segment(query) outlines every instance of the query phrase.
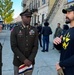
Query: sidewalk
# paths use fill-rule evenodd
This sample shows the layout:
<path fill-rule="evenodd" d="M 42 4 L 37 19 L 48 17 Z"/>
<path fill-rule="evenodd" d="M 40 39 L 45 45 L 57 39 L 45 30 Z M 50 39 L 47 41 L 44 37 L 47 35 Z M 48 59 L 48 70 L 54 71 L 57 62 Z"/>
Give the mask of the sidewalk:
<path fill-rule="evenodd" d="M 39 46 L 38 52 L 36 57 L 36 61 L 33 73 L 33 75 L 57 75 L 57 73 L 55 67 L 56 62 L 60 61 L 59 60 L 59 55 L 60 55 L 58 51 L 56 50 L 51 50 L 52 44 L 50 44 L 49 52 L 41 52 L 42 48 L 40 47 Z M 2 33 L 0 33 L 0 42 L 3 43 L 4 43 L 2 53 L 2 60 L 3 64 L 2 69 L 2 75 L 14 75 L 13 72 L 13 63 L 12 65 L 13 59 L 13 54 L 10 47 L 10 31 L 6 30 L 7 31 L 2 31 Z"/>
<path fill-rule="evenodd" d="M 2 42 L 1 42 L 3 45 L 2 54 L 2 64 L 3 62 L 2 71 L 2 75 L 14 75 L 13 72 L 13 63 L 12 65 L 13 54 L 10 47 L 10 31 L 8 30 L 6 30 L 2 31 L 2 33 L 0 35 L 1 36 L 4 38 L 0 39 Z M 5 41 L 4 42 L 4 40 L 5 40 Z M 4 43 L 5 44 L 3 44 L 3 43 Z"/>
<path fill-rule="evenodd" d="M 44 53 L 40 51 L 43 49 L 39 48 L 38 53 L 36 57 L 36 61 L 35 68 L 33 74 L 34 75 L 57 75 L 56 68 L 55 70 L 55 65 L 59 60 L 59 52 L 58 52 L 55 50 L 51 50 L 51 48 L 49 48 L 49 52 L 44 52 Z"/>

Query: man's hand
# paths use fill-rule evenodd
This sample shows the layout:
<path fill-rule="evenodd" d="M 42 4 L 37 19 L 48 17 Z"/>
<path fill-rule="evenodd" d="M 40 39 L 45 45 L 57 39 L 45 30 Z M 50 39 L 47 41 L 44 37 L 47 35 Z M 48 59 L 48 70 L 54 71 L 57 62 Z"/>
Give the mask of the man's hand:
<path fill-rule="evenodd" d="M 29 66 L 33 63 L 29 60 L 27 58 L 25 61 L 24 59 L 24 64 L 27 66 Z"/>
<path fill-rule="evenodd" d="M 60 64 L 58 62 L 56 65 L 56 68 L 58 75 L 64 75 L 62 68 L 58 65 Z"/>
<path fill-rule="evenodd" d="M 59 70 L 61 67 L 60 68 L 59 63 L 57 63 L 56 66 L 56 70 Z"/>
<path fill-rule="evenodd" d="M 57 45 L 61 43 L 61 38 L 57 37 L 53 40 L 53 42 L 56 46 Z"/>

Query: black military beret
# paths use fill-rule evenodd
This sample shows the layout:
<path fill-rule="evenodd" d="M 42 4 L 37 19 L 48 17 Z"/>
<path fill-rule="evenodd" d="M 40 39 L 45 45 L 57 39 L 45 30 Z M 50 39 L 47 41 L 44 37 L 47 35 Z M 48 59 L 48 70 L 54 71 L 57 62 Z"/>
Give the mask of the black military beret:
<path fill-rule="evenodd" d="M 31 10 L 27 9 L 19 14 L 21 15 L 19 16 L 30 16 L 31 18 L 32 14 Z"/>

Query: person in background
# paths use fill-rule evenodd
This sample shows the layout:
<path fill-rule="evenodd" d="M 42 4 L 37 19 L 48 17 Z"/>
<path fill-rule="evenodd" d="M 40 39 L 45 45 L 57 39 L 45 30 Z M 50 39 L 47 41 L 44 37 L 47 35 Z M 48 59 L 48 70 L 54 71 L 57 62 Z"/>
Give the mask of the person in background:
<path fill-rule="evenodd" d="M 42 29 L 41 34 L 43 34 L 43 48 L 42 52 L 46 52 L 44 51 L 48 52 L 49 44 L 49 37 L 52 33 L 52 31 L 50 27 L 48 25 L 50 24 L 46 21 L 44 24 L 44 27 Z M 45 46 L 46 44 L 46 48 L 45 50 Z"/>
<path fill-rule="evenodd" d="M 66 32 L 62 38 L 58 37 L 56 37 L 53 41 L 55 48 L 59 49 L 61 54 L 60 56 L 60 60 L 56 65 L 56 69 L 57 71 L 62 69 L 63 71 L 63 72 L 59 72 L 60 74 L 58 75 L 63 75 L 62 73 L 64 72 L 64 75 L 70 75 L 74 75 L 74 6 L 70 6 L 69 8 L 65 9 L 64 9 L 61 11 L 65 14 L 66 18 L 66 24 L 70 24 L 70 27 Z"/>
<path fill-rule="evenodd" d="M 2 32 L 2 24 L 0 24 L 0 32 Z"/>
<path fill-rule="evenodd" d="M 62 30 L 61 26 L 60 28 L 60 22 L 59 24 L 58 22 L 57 27 L 54 34 L 54 38 L 57 37 L 61 36 Z M 53 44 L 53 48 L 51 49 L 54 49 L 55 48 Z"/>
<path fill-rule="evenodd" d="M 61 38 L 62 38 L 69 28 L 70 27 L 66 24 L 62 26 L 64 27 L 63 28 L 61 34 Z"/>
<path fill-rule="evenodd" d="M 33 25 L 37 28 L 38 27 L 38 23 L 36 23 Z M 37 30 L 38 32 L 38 29 Z"/>
<path fill-rule="evenodd" d="M 28 67 L 32 65 L 32 67 L 33 65 L 32 70 L 29 71 L 24 73 L 24 75 L 32 75 L 33 70 L 35 62 L 35 58 L 38 50 L 38 33 L 36 28 L 30 25 L 31 18 L 32 14 L 30 10 L 27 9 L 20 14 L 22 20 L 22 24 L 21 22 L 20 25 L 14 27 L 14 28 L 11 33 L 10 40 L 11 48 L 14 54 L 14 58 L 13 62 L 14 66 L 14 75 L 20 75 L 18 74 L 19 72 L 19 66 L 21 66 L 23 64 Z M 22 73 L 21 75 L 23 75 Z"/>
<path fill-rule="evenodd" d="M 42 27 L 40 23 L 40 21 L 38 21 L 38 28 L 37 26 L 38 31 L 38 35 L 40 46 L 41 48 L 42 46 L 42 42 L 41 39 L 42 41 L 41 37 L 41 33 Z"/>
<path fill-rule="evenodd" d="M 36 27 L 38 31 L 38 35 L 39 43 L 40 47 L 42 47 L 42 42 L 41 39 L 42 41 L 41 36 L 42 25 L 41 27 L 40 22 L 36 23 L 35 22 L 35 27 Z"/>
<path fill-rule="evenodd" d="M 57 27 L 54 34 L 54 38 L 60 36 L 62 31 L 62 27 L 61 29 L 60 24 L 59 22 L 57 25 Z"/>

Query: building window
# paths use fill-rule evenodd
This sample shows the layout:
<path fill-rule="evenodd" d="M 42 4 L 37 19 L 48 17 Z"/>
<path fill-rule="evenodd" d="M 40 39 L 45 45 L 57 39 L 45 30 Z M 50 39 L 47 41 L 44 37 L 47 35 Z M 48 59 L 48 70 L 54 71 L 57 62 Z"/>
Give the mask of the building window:
<path fill-rule="evenodd" d="M 39 14 L 38 16 L 38 23 L 39 21 Z"/>
<path fill-rule="evenodd" d="M 40 0 L 38 0 L 38 7 L 40 7 Z"/>
<path fill-rule="evenodd" d="M 32 10 L 32 4 L 31 2 L 29 6 L 30 10 Z"/>
<path fill-rule="evenodd" d="M 35 10 L 36 5 L 35 2 L 37 0 L 34 0 L 34 6 L 33 6 Z"/>
<path fill-rule="evenodd" d="M 33 20 L 34 18 L 34 25 L 36 22 L 36 16 L 35 14 Z"/>
<path fill-rule="evenodd" d="M 36 10 L 38 7 L 37 0 L 36 1 Z"/>
<path fill-rule="evenodd" d="M 42 14 L 42 22 L 44 22 L 44 14 Z"/>
<path fill-rule="evenodd" d="M 34 1 L 32 1 L 32 9 L 34 9 Z"/>
<path fill-rule="evenodd" d="M 37 9 L 37 0 L 34 0 L 34 8 Z"/>
<path fill-rule="evenodd" d="M 34 25 L 33 22 L 33 16 L 32 16 L 31 20 L 32 18 L 31 23 L 33 25 Z"/>
<path fill-rule="evenodd" d="M 42 0 L 42 5 L 45 4 L 45 0 Z"/>

